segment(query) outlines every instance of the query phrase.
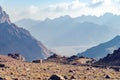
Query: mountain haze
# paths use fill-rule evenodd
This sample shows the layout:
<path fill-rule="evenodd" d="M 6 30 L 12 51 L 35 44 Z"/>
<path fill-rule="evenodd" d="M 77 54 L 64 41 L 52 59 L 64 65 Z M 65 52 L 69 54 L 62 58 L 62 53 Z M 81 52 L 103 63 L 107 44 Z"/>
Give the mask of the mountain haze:
<path fill-rule="evenodd" d="M 66 16 L 59 17 L 54 19 L 51 19 L 47 18 L 46 20 L 42 21 L 41 21 L 37 24 L 32 27 L 26 28 L 38 39 L 43 41 L 46 45 L 51 46 L 76 46 L 80 45 L 78 46 L 91 45 L 96 44 L 105 40 L 108 38 L 110 38 L 111 35 L 106 34 L 111 32 L 108 26 L 100 24 L 84 21 L 80 21 L 79 19 L 75 18 L 71 18 L 71 17 L 66 15 Z M 104 35 L 104 39 L 101 39 L 101 37 L 103 37 Z M 81 18 L 80 18 L 81 20 L 83 19 Z M 17 24 L 19 23 L 17 22 L 16 22 Z M 98 36 L 99 34 L 99 38 Z M 24 23 L 24 20 L 23 21 Z"/>

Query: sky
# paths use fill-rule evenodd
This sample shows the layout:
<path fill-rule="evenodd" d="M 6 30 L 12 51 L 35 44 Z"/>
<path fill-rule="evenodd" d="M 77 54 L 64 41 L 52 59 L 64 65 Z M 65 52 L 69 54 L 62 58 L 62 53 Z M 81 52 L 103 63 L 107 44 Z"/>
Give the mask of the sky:
<path fill-rule="evenodd" d="M 52 19 L 57 17 L 62 16 L 68 15 L 72 17 L 77 17 L 83 15 L 91 15 L 100 16 L 106 13 L 112 13 L 118 15 L 120 14 L 120 0 L 0 0 L 0 4 L 4 10 L 8 13 L 12 21 L 17 21 L 25 18 L 29 18 L 37 20 L 43 20 L 47 18 L 51 18 Z"/>

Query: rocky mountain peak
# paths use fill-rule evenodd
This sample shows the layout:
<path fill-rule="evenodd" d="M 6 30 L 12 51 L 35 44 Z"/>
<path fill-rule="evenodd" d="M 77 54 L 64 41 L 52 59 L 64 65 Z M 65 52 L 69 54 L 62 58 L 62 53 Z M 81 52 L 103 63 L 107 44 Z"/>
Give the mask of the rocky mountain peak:
<path fill-rule="evenodd" d="M 0 23 L 5 23 L 6 22 L 10 24 L 11 22 L 9 18 L 9 15 L 3 10 L 1 6 L 0 7 Z"/>
<path fill-rule="evenodd" d="M 5 11 L 4 12 L 0 6 L 0 53 L 4 55 L 7 55 L 9 53 L 19 53 L 19 54 L 24 56 L 26 60 L 27 61 L 31 61 L 35 59 L 40 59 L 38 58 L 44 59 L 48 57 L 53 53 L 45 47 L 42 43 L 34 38 L 29 32 L 29 31 L 26 30 L 22 28 L 20 28 L 16 25 L 13 23 L 11 23 L 11 22 L 8 15 Z M 16 56 L 12 55 L 16 58 L 18 58 L 20 57 Z"/>

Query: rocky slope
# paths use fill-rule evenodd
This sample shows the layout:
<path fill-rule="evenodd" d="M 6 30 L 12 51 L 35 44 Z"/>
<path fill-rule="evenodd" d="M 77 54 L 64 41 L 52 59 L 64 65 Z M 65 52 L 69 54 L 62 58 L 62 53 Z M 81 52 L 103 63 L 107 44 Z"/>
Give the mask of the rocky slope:
<path fill-rule="evenodd" d="M 97 62 L 95 63 L 99 65 L 113 66 L 120 66 L 120 48 L 117 50 L 113 50 L 115 51 L 111 54 L 109 54 L 105 57 L 101 59 Z"/>
<path fill-rule="evenodd" d="M 112 69 L 97 68 L 90 66 L 79 66 L 66 64 L 58 63 L 59 62 L 43 61 L 42 65 L 41 63 L 35 63 L 25 62 L 18 60 L 16 60 L 12 58 L 6 56 L 0 55 L 0 79 L 11 80 L 48 80 L 48 79 L 56 80 L 56 79 L 52 79 L 53 77 L 54 76 L 55 78 L 55 75 L 52 74 L 56 74 L 60 75 L 59 77 L 63 78 L 61 79 L 57 79 L 58 80 L 120 80 L 120 72 L 117 71 L 117 72 Z M 52 76 L 50 75 L 54 75 Z"/>
<path fill-rule="evenodd" d="M 109 41 L 101 44 L 97 46 L 95 46 L 86 50 L 85 52 L 77 54 L 79 55 L 77 56 L 83 56 L 92 58 L 96 58 L 97 59 L 105 57 L 108 53 L 112 53 L 113 51 L 114 50 L 120 47 L 120 36 L 116 36 L 116 37 Z"/>
<path fill-rule="evenodd" d="M 11 22 L 9 18 L 8 14 L 6 14 L 6 12 L 2 10 L 1 6 L 0 8 L 0 53 L 3 54 L 14 53 L 18 53 L 24 56 L 27 61 L 30 61 L 34 59 L 41 58 L 47 58 L 50 54 L 51 53 L 41 42 L 36 40 L 36 39 L 32 37 L 30 33 L 26 30 L 22 28 L 20 28 L 16 25 L 12 23 Z"/>

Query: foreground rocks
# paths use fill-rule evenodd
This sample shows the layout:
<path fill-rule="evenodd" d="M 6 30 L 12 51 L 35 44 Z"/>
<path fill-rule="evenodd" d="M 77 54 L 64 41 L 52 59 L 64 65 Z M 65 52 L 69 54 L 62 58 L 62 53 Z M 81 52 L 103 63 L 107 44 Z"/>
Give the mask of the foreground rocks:
<path fill-rule="evenodd" d="M 111 68 L 108 69 L 104 68 L 99 68 L 98 66 L 98 68 L 90 66 L 86 66 L 66 64 L 54 62 L 48 61 L 50 60 L 46 61 L 43 61 L 42 65 L 39 63 L 28 62 L 17 60 L 7 56 L 1 56 L 0 54 L 0 64 L 4 64 L 5 65 L 5 69 L 4 66 L 0 68 L 0 77 L 7 80 L 46 80 L 51 79 L 55 80 L 57 77 L 57 80 L 61 79 L 66 80 L 120 80 L 120 72 L 118 71 L 116 71 Z"/>
<path fill-rule="evenodd" d="M 92 65 L 96 60 L 91 58 L 83 57 L 84 56 L 79 57 L 75 55 L 74 55 L 70 57 L 61 56 L 56 54 L 51 55 L 53 56 L 48 57 L 47 61 L 55 62 L 60 63 L 74 65 L 79 65 L 77 66 L 84 65 Z"/>

